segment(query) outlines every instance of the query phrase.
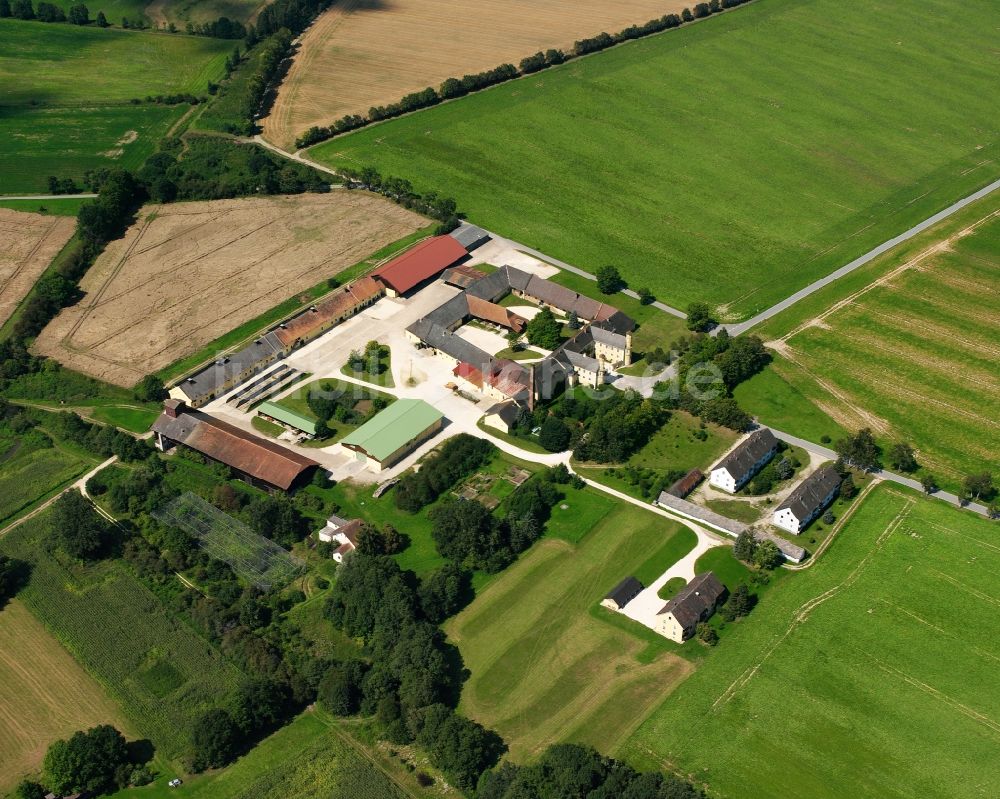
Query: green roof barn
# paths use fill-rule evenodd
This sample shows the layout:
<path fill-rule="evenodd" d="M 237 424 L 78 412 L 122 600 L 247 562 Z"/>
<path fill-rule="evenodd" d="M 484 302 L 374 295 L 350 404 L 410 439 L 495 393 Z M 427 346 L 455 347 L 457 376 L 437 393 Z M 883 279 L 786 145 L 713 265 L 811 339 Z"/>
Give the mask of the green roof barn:
<path fill-rule="evenodd" d="M 270 401 L 265 401 L 257 407 L 257 413 L 268 419 L 315 437 L 317 431 L 317 424 L 315 420 Z"/>
<path fill-rule="evenodd" d="M 422 399 L 399 399 L 341 441 L 343 446 L 356 452 L 360 460 L 364 460 L 375 471 L 379 471 L 396 463 L 441 429 L 444 415 Z"/>

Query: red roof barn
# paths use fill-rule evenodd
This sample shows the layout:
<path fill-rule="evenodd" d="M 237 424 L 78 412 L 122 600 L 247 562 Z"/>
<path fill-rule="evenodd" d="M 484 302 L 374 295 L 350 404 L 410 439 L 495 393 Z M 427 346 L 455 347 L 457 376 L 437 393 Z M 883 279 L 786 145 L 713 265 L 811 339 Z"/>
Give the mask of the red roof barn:
<path fill-rule="evenodd" d="M 449 235 L 442 235 L 425 240 L 398 257 L 380 267 L 371 274 L 381 282 L 396 296 L 405 294 L 421 283 L 437 275 L 467 255 L 465 248 Z"/>

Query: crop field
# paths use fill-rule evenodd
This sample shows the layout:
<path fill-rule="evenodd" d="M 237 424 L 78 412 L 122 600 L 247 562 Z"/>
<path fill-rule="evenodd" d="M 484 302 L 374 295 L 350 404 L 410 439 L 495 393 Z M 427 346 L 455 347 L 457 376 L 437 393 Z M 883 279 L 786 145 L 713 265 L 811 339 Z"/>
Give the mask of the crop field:
<path fill-rule="evenodd" d="M 225 661 L 212 647 L 169 613 L 160 600 L 136 579 L 122 561 L 106 562 L 84 568 L 67 568 L 44 550 L 43 541 L 48 532 L 51 515 L 46 512 L 18 526 L 0 540 L 0 551 L 32 564 L 31 582 L 17 596 L 103 687 L 132 721 L 137 732 L 152 739 L 159 753 L 174 760 L 187 749 L 192 721 L 208 707 L 223 701 L 243 678 L 241 672 Z"/>
<path fill-rule="evenodd" d="M 996 93 L 995 45 L 996 5 L 988 0 L 930 0 L 900 13 L 876 0 L 763 0 L 699 23 L 629 43 L 594 56 L 320 144 L 309 151 L 314 159 L 336 166 L 371 165 L 411 180 L 418 191 L 432 189 L 454 196 L 472 221 L 593 272 L 603 264 L 617 264 L 634 287 L 648 286 L 661 300 L 680 307 L 699 299 L 720 307 L 723 320 L 744 319 L 830 272 L 996 177 L 1000 105 L 981 100 Z"/>
<path fill-rule="evenodd" d="M 138 167 L 188 106 L 132 105 L 128 101 L 153 95 L 187 92 L 203 95 L 210 81 L 219 79 L 232 43 L 206 37 L 190 37 L 0 19 L 0 39 L 5 43 L 0 55 L 0 182 L 0 193 L 45 192 L 47 176 L 80 178 L 86 169 L 116 165 Z"/>
<path fill-rule="evenodd" d="M 187 110 L 187 106 L 132 105 L 109 105 L 90 107 L 78 107 L 0 108 L 0 192 L 46 193 L 48 176 L 69 177 L 79 181 L 87 170 L 116 166 L 128 169 L 138 169 L 152 153 L 158 143 Z M 69 200 L 41 201 L 32 201 L 31 210 L 36 210 L 39 204 L 54 207 Z"/>
<path fill-rule="evenodd" d="M 365 256 L 418 229 L 425 223 L 421 216 L 371 194 L 339 192 L 333 194 L 185 203 L 146 207 L 123 238 L 110 243 L 80 283 L 86 295 L 78 304 L 64 310 L 38 337 L 36 349 L 69 367 L 114 384 L 130 387 L 143 377 L 205 347 L 221 335 L 361 260 Z"/>
<path fill-rule="evenodd" d="M 1000 765 L 992 755 L 1000 742 L 1000 695 L 995 678 L 1000 649 L 1000 621 L 995 610 L 1000 590 L 1000 551 L 995 544 L 996 524 L 913 493 L 882 486 L 870 494 L 819 561 L 766 596 L 748 619 L 733 628 L 723 646 L 638 730 L 625 747 L 626 756 L 639 765 L 667 765 L 710 785 L 713 795 L 738 798 L 750 784 L 760 799 L 806 796 L 822 799 L 847 796 L 884 798 L 989 796 L 1000 777 Z"/>
<path fill-rule="evenodd" d="M 111 723 L 126 731 L 130 726 L 100 686 L 74 661 L 72 657 L 19 600 L 13 600 L 0 609 L 0 749 L 5 755 L 0 761 L 0 793 L 9 790 L 26 774 L 39 769 L 45 750 L 52 741 L 101 723 Z"/>
<path fill-rule="evenodd" d="M 276 543 L 257 534 L 240 521 L 224 513 L 191 492 L 186 492 L 153 514 L 164 524 L 184 530 L 197 538 L 201 547 L 213 558 L 224 561 L 232 567 L 236 574 L 262 590 L 269 590 L 273 585 L 281 586 L 293 579 L 302 569 L 303 564 Z"/>
<path fill-rule="evenodd" d="M 591 0 L 551 0 L 543 4 L 522 0 L 498 4 L 461 0 L 345 0 L 324 13 L 307 32 L 270 116 L 264 121 L 265 136 L 276 143 L 291 147 L 296 136 L 314 125 L 326 125 L 346 114 L 366 113 L 370 107 L 395 102 L 408 93 L 439 84 L 446 79 L 491 69 L 504 62 L 518 63 L 524 57 L 549 48 L 571 49 L 574 41 L 606 31 L 614 32 L 684 8 L 682 0 L 623 0 L 614 4 Z"/>
<path fill-rule="evenodd" d="M 996 366 L 1000 351 L 996 338 L 1000 323 L 1000 212 L 997 199 L 985 200 L 914 248 L 888 258 L 879 268 L 881 275 L 820 311 L 786 327 L 769 345 L 780 355 L 769 368 L 845 429 L 870 426 L 883 442 L 908 440 L 918 449 L 918 461 L 943 481 L 956 486 L 965 473 L 996 467 L 1000 441 L 1000 378 Z"/>
<path fill-rule="evenodd" d="M 694 533 L 664 518 L 629 505 L 620 504 L 586 490 L 609 507 L 577 544 L 551 536 L 543 539 L 482 591 L 472 605 L 444 626 L 450 640 L 458 646 L 471 676 L 464 688 L 460 711 L 500 733 L 509 745 L 511 758 L 520 762 L 538 755 L 550 742 L 574 742 L 592 745 L 610 754 L 693 668 L 689 661 L 664 649 L 665 640 L 650 654 L 645 640 L 592 614 L 605 594 L 628 574 L 658 575 L 695 545 Z"/>
<path fill-rule="evenodd" d="M 54 257 L 72 236 L 75 226 L 75 220 L 69 217 L 25 213 L 0 208 L 0 326 L 8 319 Z"/>

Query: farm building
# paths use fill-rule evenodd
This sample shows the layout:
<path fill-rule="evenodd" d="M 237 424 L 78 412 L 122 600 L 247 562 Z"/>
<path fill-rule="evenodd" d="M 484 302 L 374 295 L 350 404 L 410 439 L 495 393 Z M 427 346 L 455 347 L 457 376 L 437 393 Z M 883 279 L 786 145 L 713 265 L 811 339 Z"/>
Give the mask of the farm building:
<path fill-rule="evenodd" d="M 338 544 L 332 555 L 334 561 L 341 562 L 345 556 L 356 549 L 358 536 L 363 526 L 363 522 L 359 519 L 347 520 L 332 514 L 328 519 L 326 525 L 317 533 L 320 541 Z"/>
<path fill-rule="evenodd" d="M 473 266 L 464 264 L 448 268 L 441 274 L 441 280 L 447 284 L 463 289 L 468 289 L 471 285 L 484 277 L 485 273 Z"/>
<path fill-rule="evenodd" d="M 712 572 L 705 572 L 694 577 L 678 594 L 668 601 L 657 615 L 656 631 L 671 640 L 681 644 L 694 635 L 698 624 L 708 620 L 714 613 L 719 604 L 723 601 L 726 589 Z"/>
<path fill-rule="evenodd" d="M 364 277 L 338 290 L 334 295 L 284 322 L 236 352 L 219 358 L 211 365 L 187 377 L 170 389 L 170 396 L 183 401 L 192 408 L 198 408 L 223 395 L 299 347 L 361 311 L 385 295 L 385 288 L 371 277 Z"/>
<path fill-rule="evenodd" d="M 815 471 L 801 482 L 775 511 L 772 518 L 775 525 L 794 534 L 799 534 L 829 505 L 838 494 L 841 481 L 840 475 L 834 467 L 827 465 Z"/>
<path fill-rule="evenodd" d="M 709 481 L 711 485 L 734 494 L 741 488 L 769 462 L 777 450 L 778 443 L 770 429 L 764 428 L 754 432 L 731 451 L 712 469 Z"/>
<path fill-rule="evenodd" d="M 181 401 L 170 399 L 165 402 L 164 411 L 152 426 L 156 445 L 163 452 L 179 444 L 189 447 L 214 461 L 229 466 L 242 480 L 266 490 L 291 490 L 304 482 L 319 465 L 317 462 L 270 441 L 265 440 L 199 411 L 189 410 Z"/>
<path fill-rule="evenodd" d="M 703 472 L 696 468 L 688 472 L 685 476 L 678 480 L 666 489 L 666 493 L 672 496 L 682 499 L 692 492 L 704 478 Z"/>
<path fill-rule="evenodd" d="M 640 581 L 632 575 L 623 580 L 608 593 L 601 603 L 602 606 L 614 611 L 619 611 L 623 608 L 640 593 L 645 589 Z"/>
<path fill-rule="evenodd" d="M 691 502 L 664 491 L 659 496 L 654 504 L 667 508 L 681 515 L 735 538 L 742 532 L 750 531 L 757 541 L 769 540 L 776 545 L 785 559 L 794 563 L 802 562 L 809 554 L 804 548 L 768 531 L 753 528 L 746 524 L 726 517 L 706 507 Z"/>
<path fill-rule="evenodd" d="M 269 421 L 276 423 L 289 429 L 313 437 L 317 435 L 318 426 L 316 421 L 308 417 L 270 401 L 265 401 L 256 408 L 258 415 Z"/>
<path fill-rule="evenodd" d="M 396 463 L 441 429 L 444 415 L 423 400 L 411 399 L 398 399 L 379 414 L 343 439 L 340 444 L 353 451 L 372 470 L 378 472 Z"/>
<path fill-rule="evenodd" d="M 483 417 L 483 423 L 487 426 L 491 427 L 508 435 L 515 425 L 521 409 L 513 399 L 495 404 L 488 409 Z"/>
<path fill-rule="evenodd" d="M 279 325 L 273 332 L 285 349 L 286 354 L 296 348 L 310 341 L 374 303 L 385 294 L 385 288 L 377 281 L 370 277 L 363 277 L 338 290 L 334 295 Z"/>
<path fill-rule="evenodd" d="M 460 227 L 448 234 L 463 246 L 467 252 L 471 252 L 490 241 L 491 237 L 489 233 L 480 227 L 467 223 L 463 223 Z"/>
<path fill-rule="evenodd" d="M 427 281 L 437 277 L 446 269 L 467 256 L 467 251 L 458 241 L 450 236 L 444 235 L 428 239 L 416 245 L 403 254 L 373 271 L 372 276 L 382 284 L 390 297 L 401 297 Z"/>

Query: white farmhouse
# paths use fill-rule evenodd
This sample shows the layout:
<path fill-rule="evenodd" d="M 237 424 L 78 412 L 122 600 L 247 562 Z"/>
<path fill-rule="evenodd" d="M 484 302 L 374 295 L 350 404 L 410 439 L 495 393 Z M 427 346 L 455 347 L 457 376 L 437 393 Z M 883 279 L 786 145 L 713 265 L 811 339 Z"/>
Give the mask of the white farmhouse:
<path fill-rule="evenodd" d="M 709 483 L 714 486 L 730 493 L 736 493 L 765 465 L 771 460 L 777 450 L 778 442 L 770 430 L 763 427 L 749 436 L 721 460 L 711 471 Z"/>
<path fill-rule="evenodd" d="M 319 541 L 338 544 L 332 555 L 333 559 L 339 563 L 343 561 L 344 556 L 355 550 L 357 543 L 357 537 L 362 527 L 361 519 L 346 520 L 333 514 L 328 520 L 324 528 L 319 531 L 318 535 Z"/>
<path fill-rule="evenodd" d="M 829 504 L 838 494 L 841 481 L 840 474 L 830 465 L 821 468 L 807 477 L 774 512 L 772 520 L 775 525 L 793 534 L 800 534 Z"/>

